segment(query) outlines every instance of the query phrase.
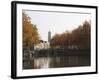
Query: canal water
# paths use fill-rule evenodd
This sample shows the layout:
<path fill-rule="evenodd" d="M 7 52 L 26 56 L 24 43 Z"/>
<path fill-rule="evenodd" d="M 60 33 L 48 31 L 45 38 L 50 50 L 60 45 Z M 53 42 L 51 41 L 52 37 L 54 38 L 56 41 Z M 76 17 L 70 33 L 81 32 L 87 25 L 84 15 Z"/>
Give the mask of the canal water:
<path fill-rule="evenodd" d="M 33 57 L 32 55 L 31 57 L 29 56 L 23 57 L 23 69 L 36 69 L 49 68 L 53 68 L 68 67 L 75 67 L 86 66 L 90 66 L 91 64 L 91 57 L 90 50 L 42 50 L 38 51 L 34 51 Z M 28 52 L 27 54 L 29 54 Z"/>
<path fill-rule="evenodd" d="M 33 63 L 33 68 L 37 69 L 42 68 L 51 68 L 64 67 L 69 67 L 82 66 L 90 66 L 90 58 L 87 56 L 60 56 L 62 57 L 58 56 L 60 57 L 46 57 L 34 58 Z"/>

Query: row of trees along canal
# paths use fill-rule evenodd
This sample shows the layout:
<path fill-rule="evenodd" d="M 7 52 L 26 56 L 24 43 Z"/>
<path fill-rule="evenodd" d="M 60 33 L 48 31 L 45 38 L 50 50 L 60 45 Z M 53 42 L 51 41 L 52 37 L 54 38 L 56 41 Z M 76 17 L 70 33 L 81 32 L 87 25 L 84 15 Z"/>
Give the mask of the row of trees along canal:
<path fill-rule="evenodd" d="M 52 37 L 51 42 L 52 43 L 50 43 L 52 47 L 61 46 L 63 46 L 67 48 L 70 46 L 74 46 L 78 48 L 79 49 L 89 49 L 90 47 L 90 42 L 91 36 L 90 38 L 91 34 L 90 36 L 91 32 L 91 26 L 89 22 L 87 21 L 86 20 L 83 24 L 78 26 L 79 27 L 75 29 L 71 31 L 72 32 L 67 31 L 61 34 L 56 34 Z"/>
<path fill-rule="evenodd" d="M 53 48 L 57 47 L 58 46 L 65 46 L 63 47 L 68 48 L 70 46 L 75 46 L 79 49 L 89 49 L 90 47 L 90 42 L 91 36 L 90 38 L 91 34 L 90 36 L 91 32 L 91 26 L 90 22 L 86 21 L 85 20 L 83 24 L 78 26 L 79 27 L 75 29 L 69 32 L 70 31 L 66 31 L 61 34 L 55 34 L 52 38 L 50 42 L 50 47 Z M 24 11 L 23 13 L 23 44 L 29 46 L 34 43 L 34 45 L 38 44 L 40 40 L 40 36 L 38 30 L 37 25 L 35 25 L 31 22 L 31 18 L 26 14 L 25 13 Z M 67 28 L 66 26 L 66 28 L 65 31 Z"/>

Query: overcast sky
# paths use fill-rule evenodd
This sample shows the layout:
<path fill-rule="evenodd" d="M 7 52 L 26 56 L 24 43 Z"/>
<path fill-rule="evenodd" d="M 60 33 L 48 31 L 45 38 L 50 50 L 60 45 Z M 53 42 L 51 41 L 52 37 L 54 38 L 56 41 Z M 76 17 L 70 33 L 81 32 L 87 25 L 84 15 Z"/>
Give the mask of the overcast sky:
<path fill-rule="evenodd" d="M 67 12 L 69 13 L 65 12 L 67 13 L 52 12 L 48 12 L 34 11 L 25 11 L 26 14 L 31 18 L 31 22 L 34 24 L 36 24 L 41 38 L 43 40 L 48 41 L 48 31 L 51 31 L 51 34 L 52 36 L 57 33 L 62 33 L 66 31 L 71 31 L 76 28 L 86 20 L 89 21 L 91 18 L 91 14 L 85 14 L 75 13 L 71 13 Z"/>

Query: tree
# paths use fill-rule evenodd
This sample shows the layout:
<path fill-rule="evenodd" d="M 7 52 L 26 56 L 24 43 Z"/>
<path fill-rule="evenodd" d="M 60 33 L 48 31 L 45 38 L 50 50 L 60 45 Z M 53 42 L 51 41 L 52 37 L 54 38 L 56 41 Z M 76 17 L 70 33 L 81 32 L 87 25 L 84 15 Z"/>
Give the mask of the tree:
<path fill-rule="evenodd" d="M 31 23 L 31 18 L 26 14 L 25 13 L 25 12 L 22 13 L 23 21 L 23 44 L 27 45 L 31 45 L 32 43 L 37 44 L 39 43 L 39 39 L 40 39 L 38 31 L 37 26 Z"/>
<path fill-rule="evenodd" d="M 70 46 L 74 46 L 80 49 L 85 49 L 90 48 L 90 44 L 91 40 L 90 41 L 91 37 L 91 34 L 90 36 L 91 32 L 91 26 L 89 22 L 87 21 L 86 20 L 83 24 L 78 26 L 79 27 L 75 29 L 70 32 L 67 31 L 60 34 L 56 34 L 52 37 L 51 42 L 51 46 L 55 47 L 56 46 L 63 46 L 67 47 Z"/>

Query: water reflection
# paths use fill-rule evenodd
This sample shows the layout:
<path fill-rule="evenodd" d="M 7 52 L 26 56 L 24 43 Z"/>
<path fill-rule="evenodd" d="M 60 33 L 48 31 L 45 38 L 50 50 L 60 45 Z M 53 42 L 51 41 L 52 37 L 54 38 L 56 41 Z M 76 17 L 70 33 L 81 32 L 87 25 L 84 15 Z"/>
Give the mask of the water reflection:
<path fill-rule="evenodd" d="M 91 59 L 90 50 L 55 50 L 51 49 L 53 50 L 41 50 L 32 52 L 32 54 L 28 52 L 26 52 L 27 54 L 28 55 L 24 54 L 23 57 L 23 69 L 35 69 L 48 68 L 52 68 L 67 67 L 74 67 L 79 66 L 77 67 L 82 66 L 90 66 L 91 64 Z"/>
<path fill-rule="evenodd" d="M 43 58 L 38 58 L 34 59 L 34 67 L 37 68 L 49 68 L 50 60 L 50 58 L 45 58 L 47 57 Z"/>
<path fill-rule="evenodd" d="M 59 57 L 46 57 L 34 58 L 33 62 L 34 60 L 33 64 L 34 64 L 33 68 L 52 68 L 63 67 L 67 67 L 80 66 L 89 66 L 90 64 L 90 58 L 87 56 L 81 56 L 83 57 L 79 56 L 63 56 Z"/>

